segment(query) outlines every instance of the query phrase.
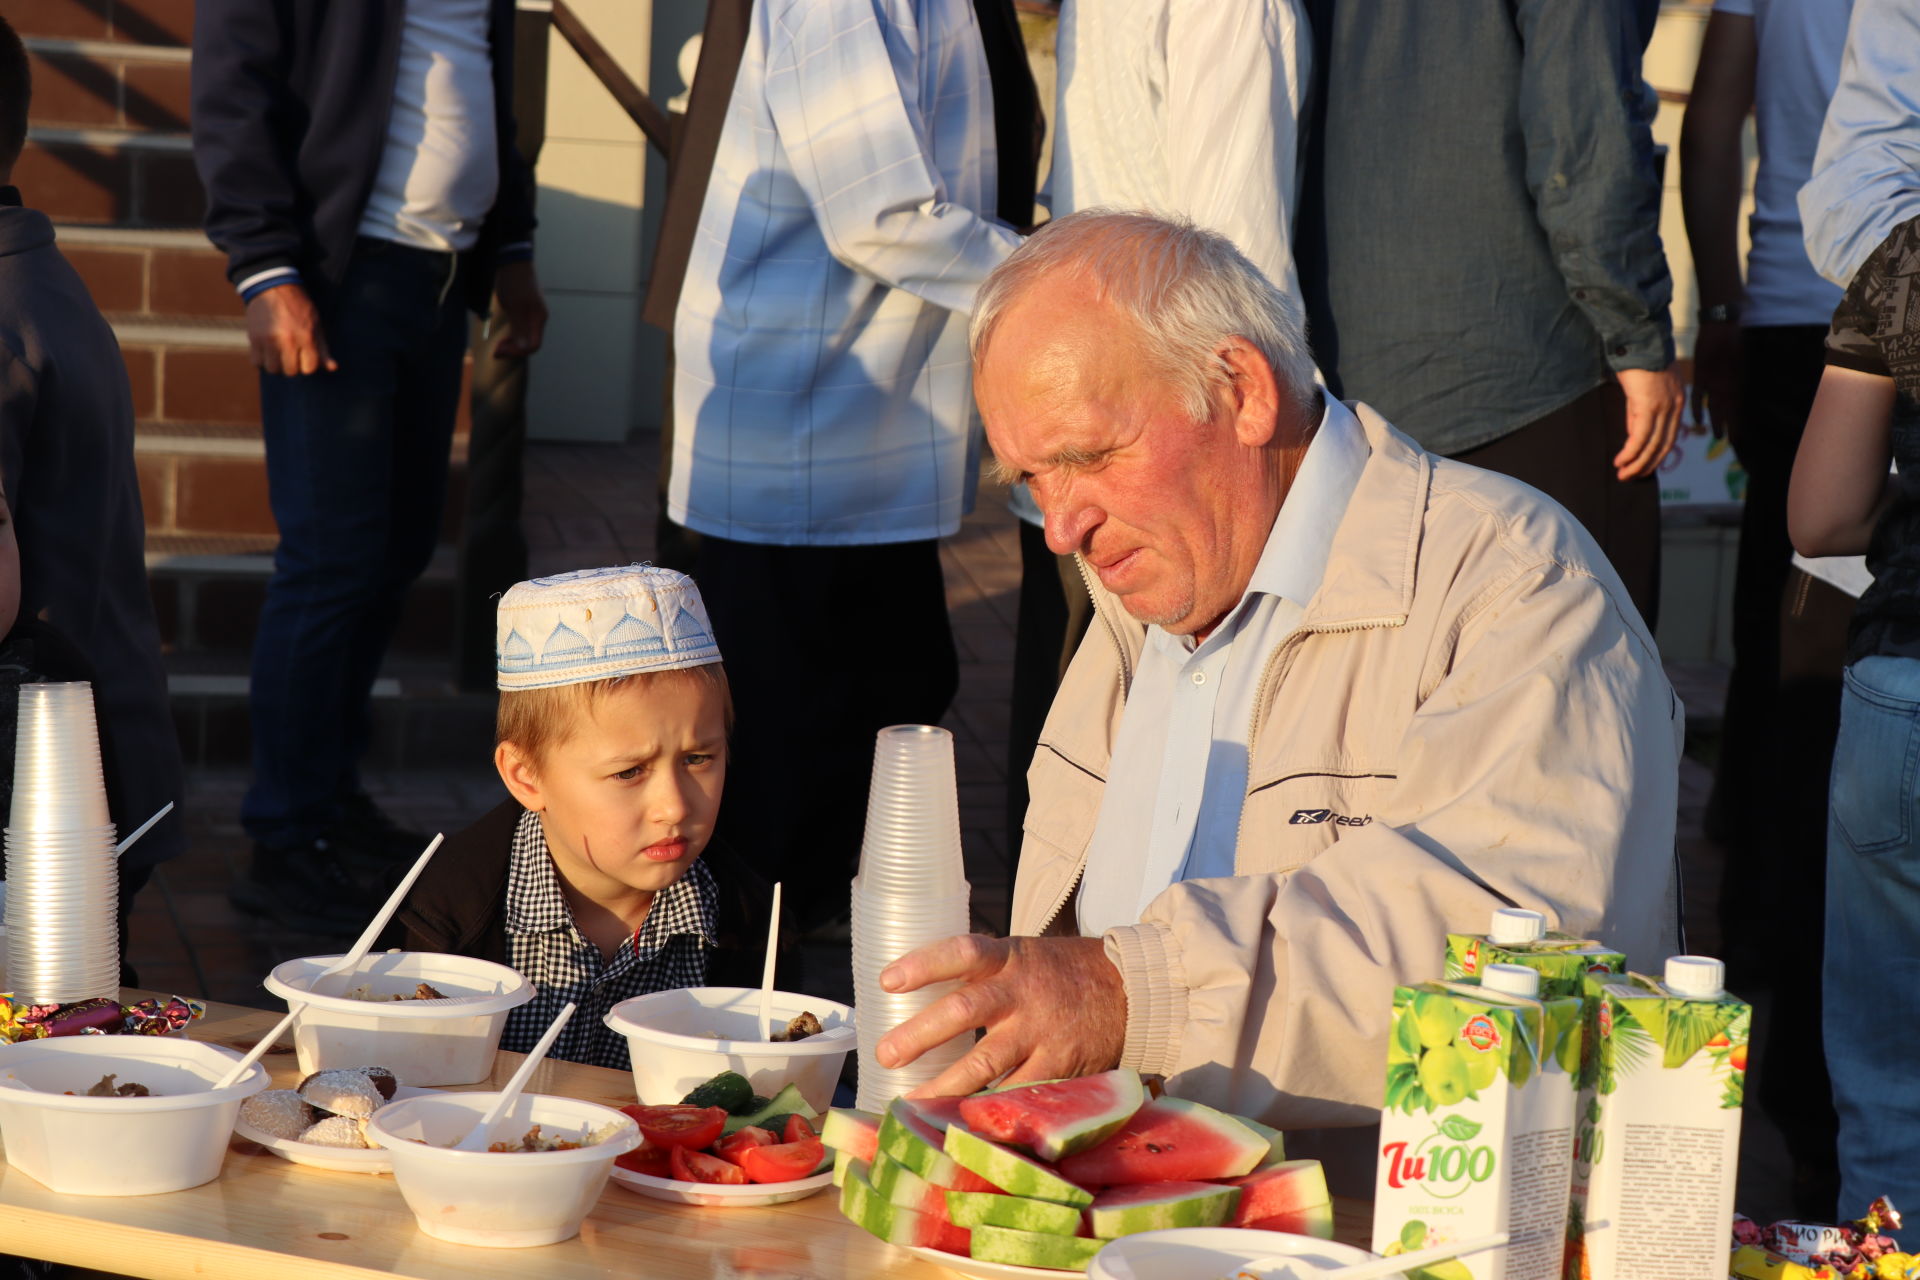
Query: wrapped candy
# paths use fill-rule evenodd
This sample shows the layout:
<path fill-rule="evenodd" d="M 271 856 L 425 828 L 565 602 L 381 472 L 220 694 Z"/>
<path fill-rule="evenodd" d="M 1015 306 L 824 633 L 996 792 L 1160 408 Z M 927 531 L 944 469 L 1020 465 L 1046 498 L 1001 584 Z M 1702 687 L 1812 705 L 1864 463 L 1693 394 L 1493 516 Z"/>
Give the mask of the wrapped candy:
<path fill-rule="evenodd" d="M 1745 1280 L 1920 1280 L 1920 1259 L 1900 1251 L 1897 1241 L 1881 1232 L 1901 1229 L 1901 1216 L 1884 1196 L 1875 1200 L 1861 1219 L 1833 1226 L 1785 1220 L 1762 1229 L 1737 1214 L 1733 1226 L 1732 1274 Z"/>
<path fill-rule="evenodd" d="M 129 1034 L 165 1035 L 181 1031 L 190 1022 L 205 1015 L 205 1002 L 189 1000 L 173 995 L 165 1000 L 147 999 L 123 1007 L 124 1019 L 123 1030 Z"/>
<path fill-rule="evenodd" d="M 76 1034 L 172 1034 L 182 1031 L 190 1022 L 205 1015 L 205 1003 L 173 995 L 164 999 L 145 999 L 125 1006 L 103 997 L 66 1004 L 34 1004 L 16 999 L 10 994 L 0 993 L 0 1043 Z"/>

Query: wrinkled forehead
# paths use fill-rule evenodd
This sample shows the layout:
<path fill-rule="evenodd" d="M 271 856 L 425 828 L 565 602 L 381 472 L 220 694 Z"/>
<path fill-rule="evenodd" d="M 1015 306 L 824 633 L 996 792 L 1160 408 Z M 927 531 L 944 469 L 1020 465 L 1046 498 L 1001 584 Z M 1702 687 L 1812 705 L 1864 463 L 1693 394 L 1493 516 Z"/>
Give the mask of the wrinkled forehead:
<path fill-rule="evenodd" d="M 1034 435 L 1051 436 L 1064 429 L 1085 430 L 1124 406 L 1161 399 L 1160 378 L 1144 347 L 1135 321 L 1111 305 L 1074 289 L 1048 294 L 1043 283 L 1010 306 L 981 353 L 974 375 L 975 395 L 990 439 L 1004 460 L 1031 447 Z"/>

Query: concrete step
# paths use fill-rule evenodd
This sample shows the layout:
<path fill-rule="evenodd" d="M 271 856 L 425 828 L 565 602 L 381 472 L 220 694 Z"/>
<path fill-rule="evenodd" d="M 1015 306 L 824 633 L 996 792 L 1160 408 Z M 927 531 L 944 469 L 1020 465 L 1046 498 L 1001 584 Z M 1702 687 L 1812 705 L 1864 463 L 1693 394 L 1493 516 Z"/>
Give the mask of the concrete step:
<path fill-rule="evenodd" d="M 56 227 L 59 247 L 83 278 L 97 306 L 123 320 L 153 323 L 211 320 L 238 323 L 243 315 L 242 305 L 226 277 L 226 258 L 197 230 L 112 227 L 69 224 Z"/>
<path fill-rule="evenodd" d="M 34 125 L 13 176 L 28 202 L 59 222 L 122 226 L 196 228 L 202 223 L 205 207 L 204 195 L 193 165 L 190 140 L 185 132 L 157 132 L 119 127 L 65 128 Z"/>
<path fill-rule="evenodd" d="M 75 128 L 126 128 L 186 132 L 190 113 L 189 99 L 190 51 L 183 47 L 140 44 L 123 41 L 28 36 L 23 39 L 29 55 L 33 89 L 32 114 L 36 125 Z"/>
<path fill-rule="evenodd" d="M 185 46 L 190 42 L 194 9 L 193 0 L 0 0 L 0 12 L 22 37 L 46 37 L 79 40 L 95 40 L 167 46 Z"/>

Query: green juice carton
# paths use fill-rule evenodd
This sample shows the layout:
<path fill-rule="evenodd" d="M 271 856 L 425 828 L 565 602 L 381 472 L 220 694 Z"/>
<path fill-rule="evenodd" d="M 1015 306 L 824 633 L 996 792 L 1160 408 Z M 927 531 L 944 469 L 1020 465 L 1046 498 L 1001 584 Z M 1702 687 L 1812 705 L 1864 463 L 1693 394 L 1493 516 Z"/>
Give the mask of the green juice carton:
<path fill-rule="evenodd" d="M 1494 910 L 1487 935 L 1448 934 L 1443 976 L 1450 980 L 1477 977 L 1487 965 L 1495 963 L 1514 964 L 1534 969 L 1541 974 L 1542 992 L 1547 999 L 1583 994 L 1587 974 L 1625 973 L 1626 956 L 1591 940 L 1545 930 L 1545 918 L 1541 913 L 1515 908 Z"/>
<path fill-rule="evenodd" d="M 1396 988 L 1376 1184 L 1373 1249 L 1390 1256 L 1506 1230 L 1512 1238 L 1509 1246 L 1410 1272 L 1418 1280 L 1557 1280 L 1561 1271 L 1569 1201 L 1575 1073 L 1581 1053 L 1581 1002 L 1575 997 L 1540 999 L 1540 974 L 1525 967 L 1491 963 L 1474 982 L 1441 982 Z"/>
<path fill-rule="evenodd" d="M 1727 1225 L 1732 1219 L 1751 1008 L 1724 991 L 1722 962 L 1708 957 L 1682 956 L 1669 959 L 1661 982 L 1635 974 L 1589 980 L 1595 1006 L 1592 1097 L 1583 1100 L 1574 1148 L 1573 1205 L 1569 1225 L 1565 1280 L 1719 1280 L 1727 1274 Z"/>

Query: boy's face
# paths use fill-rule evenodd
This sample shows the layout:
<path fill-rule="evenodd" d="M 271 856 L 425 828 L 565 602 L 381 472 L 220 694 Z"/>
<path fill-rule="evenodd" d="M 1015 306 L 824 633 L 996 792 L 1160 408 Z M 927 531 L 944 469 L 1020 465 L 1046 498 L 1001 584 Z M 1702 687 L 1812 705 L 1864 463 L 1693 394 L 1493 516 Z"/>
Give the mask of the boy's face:
<path fill-rule="evenodd" d="M 605 693 L 565 739 L 548 747 L 532 769 L 516 769 L 502 754 L 502 774 L 525 806 L 542 812 L 550 852 L 567 882 L 590 898 L 607 903 L 632 891 L 655 892 L 677 881 L 706 847 L 718 811 L 725 771 L 724 707 L 721 692 L 703 680 L 628 681 Z"/>

